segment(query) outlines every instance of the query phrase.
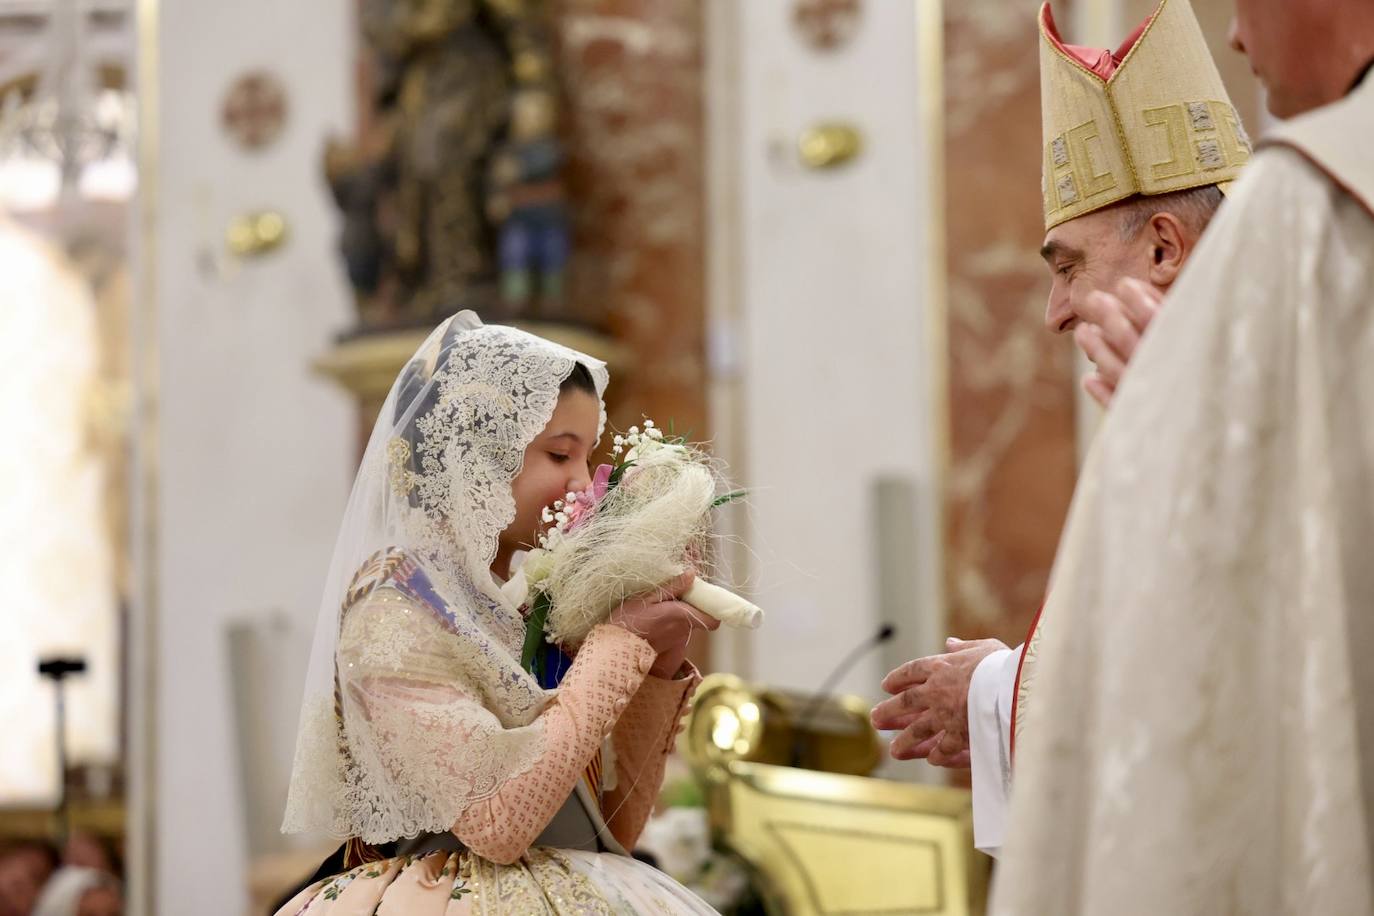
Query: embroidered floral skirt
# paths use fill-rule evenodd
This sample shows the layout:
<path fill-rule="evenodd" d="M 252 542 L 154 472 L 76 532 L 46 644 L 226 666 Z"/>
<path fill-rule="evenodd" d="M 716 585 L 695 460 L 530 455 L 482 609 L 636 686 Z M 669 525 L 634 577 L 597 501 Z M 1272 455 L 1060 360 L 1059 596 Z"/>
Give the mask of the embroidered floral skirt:
<path fill-rule="evenodd" d="M 436 852 L 420 857 L 403 856 L 366 864 L 318 882 L 304 890 L 278 911 L 277 916 L 465 916 L 571 916 L 575 914 L 715 914 L 702 900 L 660 871 L 642 862 L 619 855 L 535 847 L 513 865 L 498 865 L 468 852 Z"/>

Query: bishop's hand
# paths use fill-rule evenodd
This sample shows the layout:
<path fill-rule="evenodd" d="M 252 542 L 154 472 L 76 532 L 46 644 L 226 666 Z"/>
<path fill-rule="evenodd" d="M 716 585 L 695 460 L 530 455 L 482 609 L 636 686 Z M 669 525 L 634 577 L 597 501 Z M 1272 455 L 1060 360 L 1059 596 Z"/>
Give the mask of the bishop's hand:
<path fill-rule="evenodd" d="M 969 767 L 968 706 L 969 686 L 975 669 L 986 656 L 1008 646 L 996 639 L 965 641 L 952 637 L 947 640 L 945 653 L 908 662 L 889 673 L 882 683 L 883 690 L 893 696 L 874 707 L 871 714 L 872 724 L 879 729 L 901 731 L 891 742 L 890 753 L 896 759 L 926 759 L 934 765 L 955 768 Z"/>

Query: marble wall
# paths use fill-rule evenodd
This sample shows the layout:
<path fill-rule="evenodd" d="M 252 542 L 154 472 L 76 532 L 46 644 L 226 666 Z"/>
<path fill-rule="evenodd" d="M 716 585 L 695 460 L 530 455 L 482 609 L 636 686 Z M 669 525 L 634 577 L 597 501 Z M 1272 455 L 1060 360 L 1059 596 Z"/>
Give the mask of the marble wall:
<path fill-rule="evenodd" d="M 709 438 L 705 349 L 703 10 L 694 0 L 560 0 L 556 4 L 561 74 L 567 91 L 564 129 L 570 152 L 569 187 L 574 217 L 574 256 L 569 274 L 574 312 L 604 323 L 626 358 L 623 366 L 614 366 L 607 400 L 610 424 L 623 430 L 647 417 L 701 441 Z M 689 656 L 702 668 L 709 667 L 709 639 L 694 640 Z"/>
<path fill-rule="evenodd" d="M 996 636 L 1013 645 L 1021 641 L 1043 595 L 1075 479 L 1075 383 L 1071 340 L 1048 334 L 1042 320 L 1049 281 L 1038 253 L 1043 234 L 1039 185 L 1041 137 L 1035 12 L 1039 4 L 1025 0 L 976 0 L 946 5 L 945 61 L 949 382 L 951 451 L 946 482 L 946 584 L 949 632 L 966 637 Z M 1055 9 L 1061 21 L 1068 21 L 1068 5 L 1058 2 Z"/>
<path fill-rule="evenodd" d="M 623 429 L 648 414 L 698 438 L 706 438 L 704 335 L 704 146 L 701 7 L 690 0 L 561 0 L 557 7 L 562 73 L 568 95 L 565 126 L 570 148 L 570 184 L 575 224 L 574 262 L 570 274 L 575 308 L 584 315 L 605 315 L 609 330 L 630 358 L 626 371 L 614 377 L 610 397 L 611 421 Z"/>

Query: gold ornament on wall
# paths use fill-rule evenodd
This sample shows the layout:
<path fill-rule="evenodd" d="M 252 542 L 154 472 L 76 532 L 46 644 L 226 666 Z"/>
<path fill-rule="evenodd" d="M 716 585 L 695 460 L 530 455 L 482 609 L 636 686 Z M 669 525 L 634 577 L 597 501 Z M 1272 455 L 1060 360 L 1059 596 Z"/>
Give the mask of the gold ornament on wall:
<path fill-rule="evenodd" d="M 863 151 L 863 137 L 858 128 L 852 124 L 840 122 L 828 122 L 817 124 L 803 132 L 798 141 L 798 153 L 803 163 L 809 168 L 816 170 L 836 168 L 850 162 Z"/>
<path fill-rule="evenodd" d="M 247 213 L 233 220 L 226 230 L 226 242 L 231 253 L 238 258 L 249 258 L 262 256 L 280 247 L 288 237 L 288 227 L 284 216 L 275 210 L 266 210 Z"/>

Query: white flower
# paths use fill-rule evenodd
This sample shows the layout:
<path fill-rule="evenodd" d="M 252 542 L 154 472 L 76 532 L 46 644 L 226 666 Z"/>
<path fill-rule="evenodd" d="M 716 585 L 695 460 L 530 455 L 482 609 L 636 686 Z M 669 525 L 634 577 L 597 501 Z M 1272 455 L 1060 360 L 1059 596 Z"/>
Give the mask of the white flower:
<path fill-rule="evenodd" d="M 521 568 L 525 573 L 527 584 L 533 588 L 549 577 L 552 569 L 553 560 L 546 550 L 534 550 L 528 554 Z"/>
<path fill-rule="evenodd" d="M 578 495 L 577 493 L 570 491 L 565 495 L 565 503 L 570 504 L 576 502 Z"/>
<path fill-rule="evenodd" d="M 639 433 L 639 430 L 637 426 L 631 426 L 628 431 L 628 435 L 631 437 L 637 437 Z"/>
<path fill-rule="evenodd" d="M 546 506 L 542 511 L 541 516 L 541 520 L 546 523 L 551 523 L 554 519 L 554 515 L 552 509 Z"/>
<path fill-rule="evenodd" d="M 646 419 L 644 422 L 644 426 L 646 430 L 651 430 L 655 428 L 655 422 L 651 419 Z"/>
<path fill-rule="evenodd" d="M 662 431 L 656 428 L 650 428 L 648 431 L 649 436 L 656 441 L 662 441 L 664 437 Z"/>
<path fill-rule="evenodd" d="M 561 511 L 555 514 L 555 522 L 560 526 L 564 524 L 568 521 L 568 515 Z"/>
<path fill-rule="evenodd" d="M 620 435 L 615 435 L 612 443 L 616 446 L 623 446 L 625 442 L 624 436 Z"/>

